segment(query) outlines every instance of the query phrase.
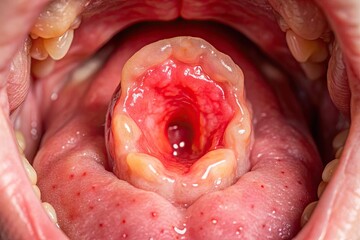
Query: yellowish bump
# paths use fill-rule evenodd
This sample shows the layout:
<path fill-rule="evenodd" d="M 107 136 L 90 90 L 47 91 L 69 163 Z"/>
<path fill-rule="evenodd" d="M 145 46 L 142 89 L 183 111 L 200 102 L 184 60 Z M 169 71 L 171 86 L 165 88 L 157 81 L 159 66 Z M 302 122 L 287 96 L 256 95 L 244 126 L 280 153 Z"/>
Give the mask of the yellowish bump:
<path fill-rule="evenodd" d="M 36 196 L 37 196 L 40 201 L 41 199 L 41 192 L 38 186 L 36 185 L 32 185 L 33 191 L 34 191 Z"/>
<path fill-rule="evenodd" d="M 335 159 L 333 160 L 327 164 L 322 174 L 322 180 L 325 182 L 329 182 L 338 165 L 339 161 L 339 159 Z"/>
<path fill-rule="evenodd" d="M 313 212 L 317 205 L 318 201 L 316 201 L 311 203 L 304 209 L 301 219 L 301 226 L 303 227 L 309 220 Z"/>
<path fill-rule="evenodd" d="M 36 185 L 37 181 L 37 174 L 35 170 L 26 158 L 26 157 L 22 155 L 22 159 L 23 165 L 25 169 L 27 175 L 32 185 Z"/>
<path fill-rule="evenodd" d="M 320 199 L 320 198 L 324 191 L 328 183 L 323 181 L 321 181 L 318 187 L 317 194 L 318 198 Z"/>
<path fill-rule="evenodd" d="M 23 136 L 22 132 L 18 131 L 15 131 L 15 135 L 18 145 L 21 150 L 21 152 L 24 151 L 26 146 L 24 134 Z"/>
<path fill-rule="evenodd" d="M 336 152 L 335 157 L 336 159 L 340 159 L 341 156 L 343 151 L 344 147 L 340 147 Z"/>
<path fill-rule="evenodd" d="M 42 205 L 45 210 L 45 211 L 53 223 L 57 223 L 57 215 L 55 210 L 51 204 L 46 202 L 43 202 Z"/>
<path fill-rule="evenodd" d="M 334 138 L 332 144 L 334 149 L 336 150 L 345 145 L 346 140 L 348 136 L 349 130 L 350 129 L 346 129 L 342 131 L 337 134 Z"/>
<path fill-rule="evenodd" d="M 129 153 L 126 158 L 126 161 L 129 168 L 130 174 L 133 174 L 150 182 L 158 182 L 163 175 L 164 170 L 162 165 L 160 161 L 158 159 L 147 154 L 141 153 Z"/>

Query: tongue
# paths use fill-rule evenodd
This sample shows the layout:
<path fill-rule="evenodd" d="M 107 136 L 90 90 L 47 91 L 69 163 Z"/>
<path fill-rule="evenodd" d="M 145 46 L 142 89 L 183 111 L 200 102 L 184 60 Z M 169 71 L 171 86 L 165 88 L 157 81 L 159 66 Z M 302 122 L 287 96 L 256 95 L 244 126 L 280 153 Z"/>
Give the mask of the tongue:
<path fill-rule="evenodd" d="M 243 43 L 222 27 L 195 24 L 191 27 L 182 25 L 174 26 L 166 25 L 156 28 L 152 25 L 146 25 L 141 28 L 123 35 L 118 49 L 97 74 L 84 81 L 72 77 L 58 94 L 58 100 L 52 103 L 45 123 L 47 127 L 40 150 L 34 162 L 43 196 L 43 200 L 51 203 L 56 208 L 60 227 L 71 238 L 106 238 L 111 235 L 114 239 L 124 238 L 141 239 L 171 239 L 183 237 L 193 239 L 232 239 L 239 237 L 250 239 L 259 238 L 290 238 L 298 232 L 302 210 L 315 196 L 315 186 L 320 175 L 320 161 L 307 132 L 297 119 L 302 119 L 298 112 L 288 110 L 297 108 L 291 95 L 282 96 L 281 103 L 264 80 L 263 76 L 245 56 Z M 178 206 L 154 191 L 141 189 L 126 181 L 118 179 L 109 169 L 104 133 L 105 117 L 112 93 L 118 84 L 122 67 L 127 59 L 143 46 L 159 39 L 180 35 L 191 35 L 208 39 L 210 43 L 223 52 L 228 53 L 244 73 L 245 85 L 247 96 L 252 106 L 253 115 L 254 143 L 249 157 L 250 167 L 238 177 L 231 186 L 205 193 L 190 205 Z M 196 125 L 191 124 L 190 128 L 184 127 L 178 134 L 189 131 L 193 132 Z M 279 77 L 283 90 L 290 90 L 283 86 L 285 79 Z M 150 56 L 156 62 L 158 56 Z M 173 142 L 177 138 L 170 137 Z"/>

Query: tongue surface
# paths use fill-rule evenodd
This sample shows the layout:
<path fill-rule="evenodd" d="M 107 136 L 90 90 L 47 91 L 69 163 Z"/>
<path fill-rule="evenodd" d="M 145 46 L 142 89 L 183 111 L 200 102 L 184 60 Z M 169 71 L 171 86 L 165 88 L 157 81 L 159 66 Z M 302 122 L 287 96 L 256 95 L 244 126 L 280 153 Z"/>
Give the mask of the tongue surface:
<path fill-rule="evenodd" d="M 46 121 L 47 130 L 40 150 L 34 162 L 44 200 L 50 202 L 57 211 L 60 226 L 68 236 L 75 239 L 84 238 L 104 238 L 110 236 L 116 239 L 122 238 L 143 239 L 153 238 L 170 239 L 185 237 L 193 239 L 218 239 L 220 235 L 225 239 L 233 239 L 237 237 L 254 238 L 291 238 L 300 228 L 299 220 L 303 209 L 315 196 L 314 186 L 320 173 L 318 156 L 306 132 L 296 120 L 298 113 L 285 114 L 296 118 L 286 119 L 277 98 L 264 82 L 262 74 L 251 64 L 247 61 L 237 45 L 241 45 L 238 40 L 231 40 L 227 32 L 219 28 L 206 26 L 196 29 L 192 28 L 190 33 L 206 39 L 217 48 L 229 54 L 244 72 L 247 95 L 253 109 L 255 140 L 250 158 L 251 170 L 245 174 L 233 185 L 223 190 L 204 195 L 187 208 L 180 208 L 173 205 L 158 194 L 136 188 L 125 181 L 120 180 L 112 173 L 108 171 L 104 134 L 105 115 L 113 92 L 118 84 L 121 69 L 126 59 L 144 45 L 156 40 L 173 36 L 190 34 L 173 27 L 166 29 L 166 25 L 155 30 L 152 25 L 123 37 L 116 52 L 104 66 L 101 71 L 86 81 L 79 81 L 71 78 L 58 95 L 58 100 L 52 103 Z"/>

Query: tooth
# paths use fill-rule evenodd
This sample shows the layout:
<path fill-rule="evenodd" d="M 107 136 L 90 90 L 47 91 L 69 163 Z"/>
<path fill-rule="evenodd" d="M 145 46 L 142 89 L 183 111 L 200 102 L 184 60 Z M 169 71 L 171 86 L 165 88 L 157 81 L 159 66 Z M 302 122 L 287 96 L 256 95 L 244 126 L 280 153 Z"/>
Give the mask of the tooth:
<path fill-rule="evenodd" d="M 345 145 L 345 143 L 349 133 L 349 129 L 346 129 L 342 131 L 335 136 L 332 143 L 334 149 L 336 149 L 336 150 Z"/>
<path fill-rule="evenodd" d="M 340 159 L 341 156 L 344 148 L 342 145 L 339 149 L 338 147 L 338 151 L 337 149 L 335 156 L 336 159 Z"/>
<path fill-rule="evenodd" d="M 318 202 L 316 201 L 314 202 L 313 202 L 308 205 L 307 206 L 304 210 L 301 218 L 301 226 L 304 226 L 309 220 L 313 212 L 316 207 Z"/>
<path fill-rule="evenodd" d="M 335 159 L 333 160 L 326 165 L 325 169 L 324 169 L 322 174 L 322 178 L 324 182 L 329 182 L 333 174 L 336 169 L 337 165 L 338 167 L 339 159 Z"/>
<path fill-rule="evenodd" d="M 73 40 L 74 30 L 68 30 L 62 35 L 58 37 L 48 39 L 44 39 L 44 46 L 51 58 L 55 60 L 59 60 L 63 58 L 65 56 L 69 49 Z"/>
<path fill-rule="evenodd" d="M 15 136 L 17 140 L 19 147 L 22 150 L 20 151 L 24 151 L 26 146 L 25 139 L 24 135 L 19 131 L 15 131 Z"/>
<path fill-rule="evenodd" d="M 321 181 L 318 187 L 317 194 L 318 198 L 320 199 L 320 198 L 326 187 L 328 183 L 323 181 Z"/>
<path fill-rule="evenodd" d="M 48 57 L 48 53 L 45 48 L 44 45 L 43 40 L 42 38 L 38 38 L 32 41 L 32 45 L 30 51 L 30 55 L 33 59 L 40 60 L 44 60 Z"/>
<path fill-rule="evenodd" d="M 56 212 L 52 205 L 51 204 L 47 202 L 43 202 L 42 205 L 46 212 L 49 217 L 53 223 L 57 224 L 57 217 Z"/>
<path fill-rule="evenodd" d="M 54 69 L 55 61 L 49 57 L 44 60 L 40 60 L 32 59 L 31 70 L 32 73 L 34 77 L 41 78 L 46 76 Z"/>
<path fill-rule="evenodd" d="M 326 72 L 326 65 L 323 63 L 318 63 L 308 62 L 304 62 L 306 63 L 301 63 L 301 66 L 305 73 L 307 77 L 311 80 L 316 80 L 321 78 L 321 77 L 325 76 Z"/>
<path fill-rule="evenodd" d="M 60 36 L 64 34 L 75 22 L 75 27 L 78 20 L 76 20 L 79 14 L 81 13 L 88 2 L 88 0 L 57 0 L 51 2 L 46 8 L 39 16 L 34 26 L 31 31 L 31 34 L 38 36 L 42 38 L 55 38 Z"/>
<path fill-rule="evenodd" d="M 307 40 L 299 36 L 291 30 L 286 31 L 286 40 L 289 48 L 292 54 L 297 61 L 303 63 L 308 61 L 315 62 L 321 62 L 325 61 L 328 57 L 329 55 L 328 50 L 326 45 L 321 39 L 313 40 Z"/>
<path fill-rule="evenodd" d="M 26 171 L 27 175 L 29 179 L 32 184 L 32 185 L 36 185 L 37 181 L 37 175 L 35 169 L 33 168 L 29 162 L 25 157 L 26 156 L 22 156 L 22 159 L 24 167 Z"/>
<path fill-rule="evenodd" d="M 328 27 L 326 19 L 322 12 L 316 4 L 311 1 L 299 1 L 277 0 L 269 0 L 269 2 L 275 11 L 282 16 L 289 27 L 300 36 L 306 39 L 312 40 L 320 38 L 328 29 Z"/>
<path fill-rule="evenodd" d="M 33 189 L 33 190 L 35 194 L 38 198 L 40 201 L 41 199 L 41 192 L 38 186 L 36 185 L 32 185 Z"/>

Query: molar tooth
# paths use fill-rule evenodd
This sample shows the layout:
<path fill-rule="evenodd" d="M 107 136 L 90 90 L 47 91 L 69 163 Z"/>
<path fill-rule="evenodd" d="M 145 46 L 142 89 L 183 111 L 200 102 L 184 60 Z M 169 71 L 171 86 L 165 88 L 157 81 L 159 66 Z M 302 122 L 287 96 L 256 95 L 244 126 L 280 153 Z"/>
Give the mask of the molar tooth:
<path fill-rule="evenodd" d="M 49 217 L 53 223 L 57 224 L 58 220 L 57 222 L 57 215 L 55 210 L 51 204 L 47 202 L 43 202 L 42 205 L 46 212 Z"/>
<path fill-rule="evenodd" d="M 305 62 L 309 61 L 314 62 L 322 62 L 326 60 L 329 55 L 328 50 L 326 45 L 321 39 L 311 40 L 307 40 L 299 36 L 291 30 L 286 31 L 286 40 L 289 48 L 291 52 L 295 59 L 299 62 Z"/>
<path fill-rule="evenodd" d="M 63 58 L 65 56 L 69 49 L 73 40 L 74 32 L 74 30 L 68 30 L 62 35 L 58 37 L 48 39 L 44 39 L 44 46 L 51 58 L 55 60 L 59 60 Z"/>
<path fill-rule="evenodd" d="M 60 36 L 64 34 L 76 21 L 76 19 L 86 5 L 89 0 L 57 0 L 51 2 L 46 8 L 39 16 L 31 31 L 31 34 L 44 38 L 55 38 Z"/>
<path fill-rule="evenodd" d="M 346 129 L 342 131 L 337 134 L 334 138 L 332 144 L 334 149 L 338 149 L 343 146 L 344 146 L 349 133 L 349 129 Z"/>
<path fill-rule="evenodd" d="M 313 202 L 307 205 L 308 206 L 304 209 L 301 219 L 301 226 L 304 226 L 309 220 L 313 212 L 317 205 L 318 201 L 314 201 L 316 202 Z"/>
<path fill-rule="evenodd" d="M 324 169 L 322 174 L 322 178 L 324 182 L 329 182 L 333 174 L 336 169 L 337 165 L 338 167 L 339 159 L 335 159 L 333 160 L 326 165 L 325 169 Z"/>
<path fill-rule="evenodd" d="M 48 53 L 44 46 L 43 40 L 42 38 L 38 38 L 32 41 L 32 45 L 30 51 L 30 55 L 33 59 L 40 60 L 44 60 L 48 57 Z"/>

